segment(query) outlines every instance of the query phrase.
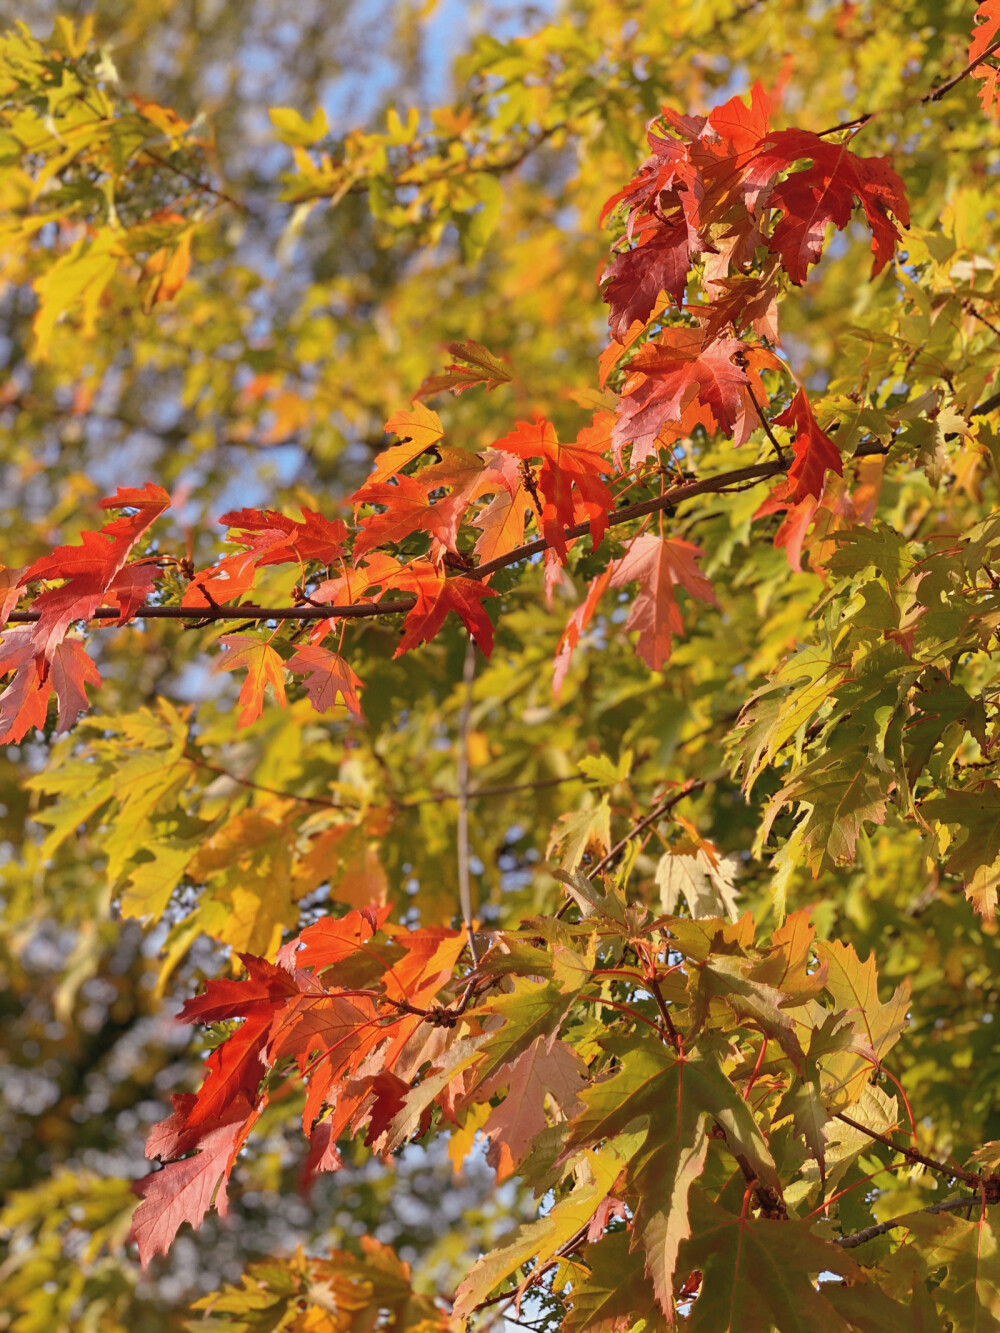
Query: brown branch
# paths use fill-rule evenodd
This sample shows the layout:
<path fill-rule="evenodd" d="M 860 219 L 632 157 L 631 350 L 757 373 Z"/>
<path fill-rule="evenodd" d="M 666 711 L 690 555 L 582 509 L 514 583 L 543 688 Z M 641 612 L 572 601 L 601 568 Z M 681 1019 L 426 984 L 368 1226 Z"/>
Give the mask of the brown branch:
<path fill-rule="evenodd" d="M 191 187 L 199 192 L 209 194 L 217 198 L 221 202 L 249 215 L 253 212 L 248 205 L 184 169 L 148 149 L 142 150 L 144 155 L 161 167 L 170 171 L 186 181 Z"/>
<path fill-rule="evenodd" d="M 587 879 L 592 879 L 611 864 L 632 840 L 658 819 L 686 797 L 712 783 L 720 780 L 728 775 L 729 769 L 721 769 L 703 778 L 688 780 L 662 800 L 644 817 L 633 826 L 587 874 Z"/>
<path fill-rule="evenodd" d="M 681 1038 L 673 1022 L 657 979 L 655 975 L 643 981 L 643 985 L 649 989 L 654 998 L 670 1043 L 677 1052 L 681 1050 Z"/>
<path fill-rule="evenodd" d="M 184 756 L 197 767 L 205 769 L 242 786 L 276 796 L 280 798 L 293 800 L 319 807 L 343 810 L 357 810 L 357 806 L 350 806 L 325 798 L 304 795 L 271 787 L 233 773 L 226 769 L 187 752 Z"/>
<path fill-rule="evenodd" d="M 845 1249 L 857 1247 L 894 1229 L 908 1226 L 913 1213 L 872 1225 L 857 1232 L 837 1238 L 835 1243 Z M 946 1200 L 915 1211 L 919 1213 L 936 1214 L 957 1211 L 985 1202 L 981 1191 L 979 1195 L 972 1195 Z"/>
<path fill-rule="evenodd" d="M 592 880 L 612 863 L 632 839 L 638 835 L 687 796 L 728 775 L 728 770 L 724 769 L 699 779 L 689 779 L 679 788 L 663 799 L 645 816 L 634 825 L 587 873 L 587 879 Z M 567 896 L 566 900 L 555 915 L 558 920 L 568 911 L 574 900 L 571 896 Z"/>
<path fill-rule="evenodd" d="M 784 452 L 774 433 L 770 422 L 754 393 L 749 381 L 744 386 L 756 411 L 766 435 L 774 450 L 778 461 L 783 465 L 785 464 Z"/>
<path fill-rule="evenodd" d="M 325 606 L 310 605 L 267 607 L 254 605 L 202 607 L 147 606 L 136 612 L 135 619 L 163 619 L 193 621 L 205 624 L 224 620 L 250 621 L 283 620 L 306 621 L 347 618 L 372 618 L 409 611 L 416 603 L 416 595 L 408 594 L 389 601 Z M 609 515 L 609 526 L 617 526 L 670 507 L 700 494 L 720 494 L 743 483 L 756 483 L 786 471 L 788 463 L 775 460 L 679 484 L 660 495 L 623 508 Z M 464 576 L 477 580 L 546 550 L 550 544 L 543 538 L 538 538 L 494 559 L 464 572 Z M 86 621 L 120 620 L 120 608 L 107 606 L 97 608 Z M 9 623 L 33 623 L 40 619 L 39 611 L 14 611 L 8 618 Z M 590 523 L 584 522 L 565 529 L 563 536 L 567 542 L 583 536 L 589 531 Z"/>
<path fill-rule="evenodd" d="M 524 791 L 542 789 L 584 780 L 584 775 L 579 773 L 558 777 L 553 777 L 518 783 L 511 783 L 486 786 L 471 789 L 468 794 L 470 800 L 482 797 L 498 796 L 518 793 Z M 394 803 L 398 809 L 412 809 L 426 804 L 441 803 L 458 799 L 457 793 L 436 792 L 431 795 Z"/>
<path fill-rule="evenodd" d="M 873 120 L 890 112 L 901 112 L 911 107 L 924 105 L 938 101 L 971 74 L 991 56 L 1000 53 L 1000 37 L 975 60 L 969 63 L 953 77 L 931 89 L 921 96 L 903 102 L 894 107 L 888 107 L 873 111 L 866 112 L 850 120 L 842 122 L 817 133 L 820 138 L 839 131 L 863 127 Z"/>
<path fill-rule="evenodd" d="M 948 1178 L 958 1179 L 973 1188 L 977 1188 L 982 1184 L 979 1176 L 941 1162 L 922 1153 L 912 1147 L 902 1147 L 894 1143 L 890 1137 L 862 1124 L 844 1113 L 834 1113 L 837 1119 L 906 1158 L 909 1162 L 922 1164 L 929 1169 Z"/>
<path fill-rule="evenodd" d="M 939 100 L 960 82 L 969 75 L 990 56 L 1000 51 L 1000 38 L 998 38 L 975 60 L 966 65 L 960 72 L 951 79 L 931 90 L 920 99 L 920 103 L 924 104 Z"/>
<path fill-rule="evenodd" d="M 477 967 L 479 962 L 474 930 L 469 861 L 468 808 L 469 796 L 468 784 L 469 770 L 469 733 L 476 659 L 475 643 L 470 633 L 468 638 L 463 669 L 464 696 L 459 721 L 457 773 L 458 801 L 457 830 L 457 853 L 460 906 L 473 967 Z"/>

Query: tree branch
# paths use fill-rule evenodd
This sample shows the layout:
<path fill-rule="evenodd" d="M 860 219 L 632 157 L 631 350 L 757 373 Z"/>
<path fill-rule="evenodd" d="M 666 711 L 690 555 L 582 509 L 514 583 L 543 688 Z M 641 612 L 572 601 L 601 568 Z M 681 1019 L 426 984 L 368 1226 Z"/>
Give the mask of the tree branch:
<path fill-rule="evenodd" d="M 633 826 L 587 874 L 587 879 L 592 879 L 611 864 L 625 848 L 629 842 L 686 797 L 710 784 L 728 776 L 729 769 L 721 769 L 705 777 L 697 779 L 689 779 L 678 788 L 660 801 L 650 812 Z"/>
<path fill-rule="evenodd" d="M 308 621 L 345 618 L 370 618 L 407 612 L 416 604 L 416 595 L 408 594 L 389 601 L 323 606 L 312 604 L 281 607 L 265 607 L 256 605 L 191 607 L 171 606 L 146 606 L 137 611 L 134 618 L 180 620 L 202 624 L 224 621 L 255 621 L 278 620 Z M 679 484 L 660 495 L 623 508 L 609 515 L 608 524 L 613 527 L 667 508 L 700 494 L 719 494 L 744 483 L 764 480 L 787 470 L 788 462 L 775 460 Z M 538 538 L 494 559 L 463 572 L 465 577 L 481 580 L 500 570 L 546 550 L 550 544 L 545 538 Z M 122 618 L 119 607 L 98 607 L 87 619 L 90 623 Z M 39 611 L 13 611 L 8 618 L 9 623 L 33 623 L 40 619 Z M 564 540 L 569 541 L 584 536 L 589 530 L 589 521 L 564 529 Z"/>
<path fill-rule="evenodd" d="M 939 100 L 983 63 L 992 55 L 1000 51 L 1000 38 L 998 38 L 975 60 L 966 65 L 960 72 L 951 79 L 931 90 L 920 99 L 921 104 Z"/>
<path fill-rule="evenodd" d="M 478 966 L 479 959 L 475 938 L 469 867 L 468 807 L 469 799 L 468 779 L 469 775 L 469 729 L 476 658 L 474 640 L 470 634 L 467 644 L 463 670 L 464 697 L 459 722 L 457 771 L 458 803 L 457 826 L 457 850 L 460 905 L 473 967 Z"/>
<path fill-rule="evenodd" d="M 952 1166 L 925 1155 L 911 1147 L 902 1147 L 894 1143 L 890 1137 L 862 1124 L 844 1113 L 835 1113 L 835 1118 L 894 1151 L 899 1153 L 912 1163 L 919 1163 L 931 1170 L 946 1177 L 960 1180 L 971 1187 L 978 1188 L 981 1184 L 981 1177 Z"/>
<path fill-rule="evenodd" d="M 872 1225 L 857 1232 L 837 1238 L 835 1243 L 845 1249 L 855 1248 L 893 1229 L 908 1226 L 913 1213 Z M 917 1212 L 932 1214 L 960 1211 L 972 1205 L 984 1203 L 982 1193 L 947 1200 L 925 1207 Z"/>

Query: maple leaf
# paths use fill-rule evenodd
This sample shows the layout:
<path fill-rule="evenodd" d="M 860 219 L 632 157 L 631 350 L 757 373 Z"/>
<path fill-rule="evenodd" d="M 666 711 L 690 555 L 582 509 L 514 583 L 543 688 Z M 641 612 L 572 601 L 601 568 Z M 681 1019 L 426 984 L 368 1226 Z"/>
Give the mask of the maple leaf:
<path fill-rule="evenodd" d="M 582 429 L 573 445 L 558 442 L 554 426 L 543 418 L 532 422 L 518 422 L 512 432 L 494 443 L 496 448 L 524 459 L 539 458 L 543 460 L 537 485 L 543 499 L 541 526 L 546 541 L 564 560 L 566 553 L 565 529 L 577 522 L 577 494 L 582 509 L 590 521 L 591 538 L 595 547 L 599 545 L 607 526 L 608 511 L 613 507 L 613 496 L 599 476 L 611 472 L 611 467 L 604 455 L 610 443 L 611 415 L 600 411 L 595 415 L 590 426 Z"/>
<path fill-rule="evenodd" d="M 463 343 L 447 343 L 447 350 L 457 360 L 448 366 L 443 374 L 426 378 L 418 390 L 416 398 L 425 398 L 444 391 L 452 391 L 456 396 L 482 383 L 488 391 L 502 384 L 510 382 L 513 377 L 507 365 L 482 345 L 470 340 Z"/>
<path fill-rule="evenodd" d="M 450 578 L 428 561 L 417 561 L 401 568 L 392 581 L 393 588 L 414 593 L 417 599 L 416 605 L 406 614 L 404 625 L 405 632 L 394 655 L 398 656 L 435 636 L 449 612 L 455 612 L 462 620 L 471 636 L 486 656 L 491 654 L 493 643 L 493 627 L 482 604 L 485 599 L 497 595 L 493 590 L 472 579 L 460 576 Z"/>
<path fill-rule="evenodd" d="M 257 573 L 257 564 L 253 551 L 246 551 L 224 557 L 209 568 L 198 572 L 186 587 L 181 602 L 182 606 L 209 607 L 227 604 L 235 601 L 253 587 Z"/>
<path fill-rule="evenodd" d="M 472 501 L 493 491 L 493 499 L 472 519 L 472 525 L 480 529 L 482 533 L 475 543 L 474 551 L 481 565 L 501 557 L 523 544 L 527 512 L 532 511 L 533 501 L 524 483 L 524 471 L 510 454 L 488 451 L 486 464 L 468 498 Z"/>
<path fill-rule="evenodd" d="M 389 482 L 367 483 L 354 494 L 353 501 L 358 504 L 364 502 L 385 507 L 383 512 L 370 515 L 362 520 L 360 532 L 355 540 L 354 555 L 356 560 L 379 545 L 402 542 L 415 531 L 428 532 L 450 550 L 457 553 L 456 538 L 460 515 L 453 504 L 432 501 L 427 480 L 419 473 L 416 477 L 401 473 Z"/>
<path fill-rule="evenodd" d="M 620 1333 L 637 1325 L 638 1320 L 644 1320 L 642 1327 L 654 1327 L 655 1294 L 645 1274 L 643 1253 L 631 1249 L 632 1236 L 627 1230 L 620 1230 L 606 1234 L 587 1250 L 588 1273 L 581 1281 L 575 1280 L 570 1297 L 571 1307 L 561 1327 L 567 1333 Z"/>
<path fill-rule="evenodd" d="M 683 1242 L 677 1268 L 687 1271 L 697 1269 L 703 1274 L 700 1291 L 685 1325 L 693 1333 L 762 1333 L 776 1327 L 787 1333 L 812 1333 L 821 1328 L 846 1332 L 847 1327 L 825 1299 L 822 1285 L 818 1289 L 814 1277 L 824 1271 L 861 1284 L 865 1273 L 840 1247 L 813 1234 L 806 1222 L 791 1220 L 769 1220 L 728 1213 L 698 1189 L 693 1190 L 692 1236 Z"/>
<path fill-rule="evenodd" d="M 683 220 L 669 226 L 657 226 L 646 229 L 637 246 L 616 256 L 604 272 L 601 281 L 604 286 L 604 300 L 609 304 L 609 328 L 613 339 L 620 344 L 625 343 L 632 325 L 637 320 L 644 326 L 654 308 L 658 296 L 665 292 L 678 306 L 683 302 L 692 252 L 692 238 Z"/>
<path fill-rule="evenodd" d="M 571 615 L 557 645 L 553 668 L 553 693 L 558 697 L 567 674 L 573 653 L 583 632 L 592 619 L 599 603 L 610 582 L 613 566 L 609 567 L 591 581 L 586 597 Z"/>
<path fill-rule="evenodd" d="M 977 9 L 967 58 L 969 65 L 981 59 L 1000 38 L 1000 7 L 995 0 L 982 0 Z M 980 98 L 984 113 L 996 115 L 1000 109 L 1000 72 L 993 66 L 984 63 L 974 66 L 972 76 L 983 81 Z"/>
<path fill-rule="evenodd" d="M 792 445 L 794 460 L 785 479 L 780 482 L 755 513 L 755 518 L 787 510 L 786 516 L 775 535 L 774 548 L 786 547 L 789 564 L 797 572 L 801 571 L 801 555 L 806 533 L 814 517 L 824 490 L 827 473 L 831 471 L 840 477 L 843 473 L 843 463 L 839 452 L 831 439 L 818 425 L 805 392 L 799 389 L 786 411 L 774 419 L 774 423 L 794 430 Z"/>
<path fill-rule="evenodd" d="M 346 524 L 341 520 L 329 520 L 317 512 L 302 508 L 302 522 L 298 522 L 274 510 L 247 509 L 227 512 L 219 520 L 235 530 L 229 534 L 229 540 L 250 548 L 256 566 L 299 561 L 306 563 L 313 561 L 328 564 L 342 553 L 347 534 Z"/>
<path fill-rule="evenodd" d="M 550 1045 L 545 1037 L 539 1036 L 509 1067 L 485 1082 L 477 1091 L 477 1099 L 489 1098 L 502 1087 L 509 1087 L 507 1095 L 491 1112 L 482 1130 L 491 1141 L 487 1159 L 496 1170 L 498 1183 L 511 1176 L 529 1149 L 531 1140 L 546 1127 L 545 1098 L 551 1096 L 564 1117 L 568 1118 L 582 1107 L 578 1095 L 587 1083 L 587 1067 L 573 1048 L 558 1039 Z"/>
<path fill-rule="evenodd" d="M 1000 787 L 991 782 L 976 790 L 945 789 L 932 799 L 924 801 L 921 808 L 927 817 L 956 828 L 957 835 L 949 850 L 947 870 L 964 878 L 966 895 L 981 916 L 991 920 L 996 914 L 1000 881 Z"/>
<path fill-rule="evenodd" d="M 544 1266 L 569 1239 L 584 1230 L 612 1189 L 618 1176 L 641 1140 L 641 1135 L 624 1133 L 605 1144 L 600 1153 L 587 1153 L 588 1179 L 559 1200 L 544 1217 L 519 1229 L 512 1241 L 479 1259 L 457 1289 L 453 1312 L 455 1319 L 466 1318 L 493 1289 L 532 1259 L 536 1266 Z"/>
<path fill-rule="evenodd" d="M 21 597 L 21 577 L 24 569 L 18 568 L 11 568 L 0 564 L 0 629 L 4 626 Z"/>
<path fill-rule="evenodd" d="M 73 620 L 87 619 L 100 604 L 105 594 L 115 583 L 136 543 L 154 521 L 170 504 L 169 495 L 158 485 L 148 483 L 142 488 L 119 488 L 115 495 L 99 502 L 101 508 L 134 510 L 112 520 L 97 532 L 86 531 L 81 534 L 81 544 L 59 546 L 23 571 L 20 580 L 21 587 L 36 579 L 65 579 L 61 586 L 45 590 L 35 598 L 34 607 L 40 614 L 31 634 L 37 655 L 50 661 Z M 128 590 L 130 580 L 118 584 L 118 599 L 124 620 L 126 611 L 139 609 Z"/>
<path fill-rule="evenodd" d="M 694 544 L 678 539 L 664 539 L 650 533 L 643 533 L 633 540 L 624 556 L 614 564 L 610 582 L 612 587 L 622 587 L 635 580 L 641 585 L 625 627 L 627 631 L 639 630 L 637 652 L 651 669 L 658 670 L 670 655 L 673 634 L 683 632 L 684 625 L 674 590 L 678 584 L 695 598 L 710 605 L 718 605 L 711 583 L 701 574 L 696 564 L 702 553 Z"/>
<path fill-rule="evenodd" d="M 723 337 L 707 342 L 701 330 L 677 327 L 664 330 L 658 338 L 642 347 L 629 364 L 611 445 L 618 451 L 629 442 L 644 458 L 654 449 L 656 437 L 665 422 L 680 422 L 694 403 L 707 410 L 715 428 L 731 434 L 747 419 L 748 402 L 744 393 L 750 381 L 743 363 L 747 346 L 735 338 Z M 758 422 L 751 406 L 751 430 Z"/>
<path fill-rule="evenodd" d="M 229 1116 L 206 1133 L 200 1142 L 199 1149 L 193 1156 L 172 1163 L 136 1183 L 135 1190 L 143 1199 L 133 1215 L 130 1238 L 136 1242 L 144 1270 L 157 1253 L 167 1253 L 179 1227 L 186 1221 L 197 1229 L 213 1201 L 220 1215 L 225 1216 L 228 1210 L 226 1182 L 240 1147 L 249 1131 L 248 1117 L 249 1107 L 236 1102 L 231 1108 Z"/>
<path fill-rule="evenodd" d="M 264 689 L 266 684 L 271 683 L 278 703 L 283 706 L 286 702 L 283 660 L 269 643 L 246 633 L 221 636 L 219 642 L 229 650 L 216 661 L 216 671 L 231 671 L 245 668 L 248 673 L 241 687 L 239 698 L 241 709 L 239 723 L 241 727 L 249 725 L 259 717 L 263 710 Z"/>
<path fill-rule="evenodd" d="M 318 972 L 334 966 L 355 954 L 369 941 L 385 922 L 390 912 L 389 906 L 352 911 L 342 918 L 326 917 L 303 930 L 299 936 L 284 945 L 278 956 L 278 961 L 288 966 L 311 967 Z"/>
<path fill-rule="evenodd" d="M 361 708 L 357 693 L 362 684 L 346 660 L 338 654 L 314 644 L 301 646 L 285 665 L 292 673 L 306 675 L 305 688 L 314 708 L 322 713 L 335 707 L 338 696 L 342 699 L 345 706 L 357 717 L 361 718 Z"/>
<path fill-rule="evenodd" d="M 25 570 L 21 579 L 21 586 L 36 579 L 67 578 L 96 576 L 106 585 L 118 572 L 137 541 L 154 521 L 170 504 L 170 497 L 162 487 L 153 483 L 147 483 L 143 488 L 119 488 L 115 495 L 101 500 L 98 505 L 103 509 L 134 509 L 134 513 L 120 516 L 102 527 L 98 532 L 86 531 L 81 534 L 81 545 L 57 546 L 50 554 L 39 559 Z"/>
<path fill-rule="evenodd" d="M 862 204 L 872 234 L 873 278 L 892 258 L 900 233 L 889 213 L 904 226 L 909 226 L 909 212 L 904 185 L 886 157 L 862 158 L 852 153 L 847 144 L 830 143 L 811 132 L 792 129 L 769 134 L 746 176 L 753 208 L 763 199 L 768 207 L 781 209 L 783 215 L 767 241 L 796 286 L 805 282 L 808 267 L 821 258 L 827 224 L 842 230 L 849 224 L 856 199 Z M 775 176 L 801 159 L 810 159 L 812 165 L 791 175 L 775 186 Z"/>
<path fill-rule="evenodd" d="M 444 431 L 438 414 L 417 401 L 409 411 L 397 411 L 385 422 L 384 431 L 401 437 L 404 442 L 379 453 L 375 458 L 373 471 L 366 480 L 366 484 L 383 482 L 400 472 L 402 468 L 434 447 L 443 437 Z"/>
<path fill-rule="evenodd" d="M 905 1027 L 909 1000 L 909 982 L 899 984 L 888 1003 L 881 1002 L 878 994 L 877 975 L 874 957 L 870 955 L 862 964 L 853 945 L 835 941 L 817 941 L 815 948 L 820 961 L 827 965 L 826 991 L 832 996 L 835 1008 L 846 1012 L 861 1040 L 857 1048 L 877 1067 L 899 1039 Z"/>
<path fill-rule="evenodd" d="M 32 727 L 44 729 L 48 704 L 54 689 L 58 705 L 57 733 L 69 730 L 81 712 L 89 707 L 85 685 L 100 686 L 101 678 L 96 666 L 78 640 L 63 640 L 56 645 L 48 662 L 38 657 L 32 626 L 17 626 L 6 631 L 0 641 L 0 676 L 13 672 L 13 678 L 0 697 L 0 744 L 18 743 Z"/>

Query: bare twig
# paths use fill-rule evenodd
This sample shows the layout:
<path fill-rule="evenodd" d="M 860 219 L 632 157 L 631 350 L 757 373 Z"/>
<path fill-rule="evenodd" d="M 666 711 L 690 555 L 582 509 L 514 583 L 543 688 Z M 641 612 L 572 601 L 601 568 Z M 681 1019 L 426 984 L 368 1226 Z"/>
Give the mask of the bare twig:
<path fill-rule="evenodd" d="M 978 58 L 970 62 L 957 74 L 951 79 L 931 90 L 920 99 L 920 103 L 924 104 L 939 100 L 983 63 L 992 55 L 1000 51 L 1000 37 L 984 50 Z"/>
<path fill-rule="evenodd" d="M 474 931 L 469 864 L 468 806 L 469 802 L 469 728 L 473 695 L 473 685 L 475 670 L 475 643 L 470 634 L 467 644 L 463 672 L 464 695 L 459 723 L 457 772 L 458 804 L 457 827 L 457 849 L 460 904 L 473 966 L 477 966 L 479 961 Z"/>
<path fill-rule="evenodd" d="M 664 798 L 645 816 L 634 825 L 587 873 L 587 878 L 592 880 L 612 863 L 630 842 L 687 796 L 728 775 L 728 770 L 724 769 L 699 779 L 689 779 L 677 789 Z M 566 900 L 555 915 L 558 920 L 567 912 L 574 899 L 568 895 Z"/>
<path fill-rule="evenodd" d="M 196 766 L 247 788 L 263 792 L 284 799 L 294 800 L 317 807 L 344 810 L 354 810 L 359 808 L 355 805 L 348 805 L 326 798 L 304 795 L 271 787 L 233 773 L 221 766 L 212 763 L 187 751 L 185 757 Z"/>
<path fill-rule="evenodd" d="M 837 1238 L 835 1243 L 846 1249 L 857 1247 L 894 1229 L 908 1226 L 913 1213 L 872 1225 L 857 1232 Z M 983 1198 L 981 1193 L 977 1195 L 970 1195 L 943 1201 L 915 1211 L 928 1214 L 947 1213 L 978 1205 L 982 1206 Z"/>
<path fill-rule="evenodd" d="M 587 878 L 592 879 L 614 862 L 630 841 L 639 835 L 648 827 L 686 797 L 712 783 L 720 780 L 728 775 L 729 769 L 721 769 L 700 779 L 688 779 L 677 789 L 664 798 L 645 816 L 632 827 L 588 873 Z"/>
<path fill-rule="evenodd" d="M 860 129 L 875 119 L 891 112 L 899 112 L 915 106 L 926 105 L 940 100 L 980 66 L 984 64 L 989 57 L 1000 53 L 1000 39 L 996 39 L 976 60 L 970 62 L 953 77 L 934 87 L 924 94 L 894 106 L 864 113 L 859 116 L 830 127 L 817 133 L 821 138 L 839 131 L 851 129 Z"/>
<path fill-rule="evenodd" d="M 774 433 L 770 422 L 754 393 L 752 387 L 748 381 L 744 386 L 753 404 L 765 433 L 775 452 L 777 460 L 784 466 L 785 460 L 784 452 Z"/>
<path fill-rule="evenodd" d="M 982 1184 L 979 1176 L 930 1157 L 909 1146 L 905 1147 L 895 1144 L 891 1137 L 862 1124 L 844 1113 L 835 1113 L 835 1118 L 894 1151 L 899 1153 L 912 1163 L 918 1163 L 943 1176 L 959 1180 L 973 1188 L 977 1188 Z"/>

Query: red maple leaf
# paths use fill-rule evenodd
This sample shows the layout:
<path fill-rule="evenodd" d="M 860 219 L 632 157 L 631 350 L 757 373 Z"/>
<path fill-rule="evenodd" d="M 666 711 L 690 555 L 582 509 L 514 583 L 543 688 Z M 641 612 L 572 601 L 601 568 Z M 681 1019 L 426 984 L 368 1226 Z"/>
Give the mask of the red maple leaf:
<path fill-rule="evenodd" d="M 361 682 L 345 659 L 338 654 L 314 644 L 300 646 L 286 665 L 291 672 L 306 675 L 305 688 L 314 708 L 321 713 L 334 708 L 338 695 L 350 711 L 360 718 L 361 709 L 357 694 Z"/>
<path fill-rule="evenodd" d="M 245 634 L 234 634 L 221 637 L 219 642 L 229 650 L 215 662 L 216 671 L 228 671 L 246 668 L 248 674 L 243 682 L 239 697 L 242 712 L 238 723 L 241 727 L 249 725 L 259 717 L 263 710 L 264 688 L 270 682 L 278 702 L 283 707 L 286 701 L 284 678 L 284 662 L 277 652 L 265 641 L 254 636 Z"/>
<path fill-rule="evenodd" d="M 235 530 L 229 534 L 229 541 L 248 547 L 258 568 L 273 564 L 299 561 L 304 564 L 314 560 L 328 565 L 342 553 L 347 534 L 346 524 L 341 520 L 329 520 L 317 512 L 302 508 L 302 523 L 272 510 L 247 509 L 227 512 L 219 520 Z"/>
<path fill-rule="evenodd" d="M 384 506 L 383 512 L 370 515 L 363 519 L 354 547 L 355 560 L 376 547 L 402 541 L 416 531 L 427 532 L 450 551 L 457 552 L 457 531 L 466 505 L 465 490 L 475 478 L 468 473 L 481 471 L 481 461 L 472 468 L 464 468 L 455 475 L 450 469 L 426 468 L 414 475 L 400 474 L 388 482 L 366 482 L 352 497 L 355 504 L 366 503 Z M 454 485 L 453 493 L 437 500 L 431 499 L 433 492 L 447 485 Z M 473 456 L 450 450 L 449 454 L 466 460 Z"/>
<path fill-rule="evenodd" d="M 557 646 L 553 670 L 553 693 L 558 697 L 567 674 L 574 650 L 584 630 L 593 617 L 599 602 L 608 586 L 612 571 L 611 565 L 591 581 L 586 597 L 572 613 Z"/>
<path fill-rule="evenodd" d="M 524 471 L 510 454 L 489 451 L 486 464 L 469 499 L 474 500 L 493 491 L 493 498 L 472 520 L 472 525 L 482 530 L 473 551 L 482 565 L 505 555 L 523 544 L 526 518 L 533 507 L 533 501 L 524 483 Z"/>
<path fill-rule="evenodd" d="M 791 443 L 795 459 L 788 472 L 783 497 L 790 504 L 796 504 L 808 495 L 819 499 L 822 493 L 826 472 L 830 469 L 839 475 L 843 473 L 842 459 L 834 443 L 816 422 L 807 395 L 800 388 L 788 408 L 774 420 L 774 424 L 788 427 L 795 432 Z"/>
<path fill-rule="evenodd" d="M 658 670 L 670 655 L 673 634 L 682 632 L 684 627 L 674 588 L 679 585 L 695 598 L 711 605 L 718 605 L 711 583 L 701 573 L 696 564 L 702 553 L 694 544 L 678 539 L 665 539 L 647 532 L 634 539 L 626 553 L 613 567 L 611 587 L 621 587 L 638 580 L 640 588 L 625 628 L 639 631 L 637 652 L 649 667 Z"/>
<path fill-rule="evenodd" d="M 609 304 L 609 327 L 612 337 L 621 345 L 625 342 L 632 323 L 637 320 L 645 325 L 660 293 L 667 293 L 679 307 L 683 300 L 691 262 L 692 244 L 689 231 L 683 220 L 679 219 L 670 226 L 655 222 L 643 228 L 638 245 L 615 256 L 602 275 L 601 282 L 604 286 L 603 299 Z"/>
<path fill-rule="evenodd" d="M 612 466 L 604 455 L 610 444 L 611 415 L 607 413 L 597 413 L 590 426 L 580 431 L 573 444 L 559 443 L 553 424 L 543 419 L 530 422 L 518 422 L 512 432 L 496 442 L 495 447 L 525 460 L 536 458 L 543 459 L 537 486 L 543 500 L 541 519 L 542 533 L 549 546 L 565 560 L 566 550 L 565 528 L 573 526 L 578 518 L 578 506 L 589 519 L 592 540 L 595 547 L 599 544 L 607 527 L 608 512 L 613 506 L 613 496 L 600 477 L 611 472 Z"/>
<path fill-rule="evenodd" d="M 397 657 L 436 635 L 449 611 L 455 612 L 486 656 L 491 654 L 493 643 L 493 627 L 482 605 L 484 599 L 498 595 L 482 583 L 462 576 L 450 577 L 429 561 L 421 560 L 402 567 L 392 580 L 392 588 L 415 593 L 417 604 L 407 613 L 404 623 L 405 632 L 396 650 Z"/>
<path fill-rule="evenodd" d="M 980 60 L 1000 37 L 1000 5 L 997 0 L 982 0 L 976 11 L 976 24 L 973 28 L 968 54 L 968 64 Z M 1000 70 L 983 62 L 972 70 L 973 77 L 984 81 L 979 94 L 983 110 L 988 114 L 995 114 L 1000 108 Z"/>
<path fill-rule="evenodd" d="M 166 1254 L 179 1228 L 185 1221 L 198 1228 L 212 1203 L 223 1217 L 228 1211 L 226 1183 L 240 1148 L 244 1142 L 255 1117 L 244 1103 L 236 1102 L 229 1109 L 226 1119 L 218 1122 L 200 1140 L 199 1149 L 193 1156 L 174 1162 L 136 1183 L 135 1190 L 143 1199 L 133 1215 L 130 1238 L 137 1243 L 141 1262 L 144 1270 L 157 1253 Z"/>
<path fill-rule="evenodd" d="M 89 705 L 85 685 L 100 686 L 101 677 L 96 666 L 78 640 L 63 640 L 55 646 L 49 661 L 38 655 L 32 632 L 35 626 L 17 626 L 6 632 L 0 645 L 0 676 L 13 672 L 13 678 L 0 696 L 0 744 L 18 743 L 32 727 L 44 728 L 50 696 L 55 692 L 58 706 L 57 732 L 66 732 Z"/>
<path fill-rule="evenodd" d="M 849 223 L 856 200 L 861 204 L 872 232 L 873 277 L 891 260 L 900 233 L 890 214 L 905 227 L 910 223 L 904 184 L 886 157 L 863 158 L 852 153 L 846 143 L 831 143 L 810 132 L 792 129 L 770 134 L 746 174 L 751 207 L 781 208 L 783 215 L 767 241 L 770 249 L 777 254 L 793 282 L 800 286 L 805 280 L 808 267 L 820 259 L 828 223 L 842 231 Z M 793 173 L 775 186 L 776 175 L 803 159 L 811 159 L 811 166 Z"/>
<path fill-rule="evenodd" d="M 707 410 L 716 427 L 730 435 L 747 412 L 743 392 L 749 381 L 743 363 L 745 344 L 727 336 L 706 343 L 702 330 L 680 327 L 665 329 L 658 339 L 643 346 L 630 363 L 612 439 L 615 450 L 630 442 L 642 458 L 654 449 L 656 438 L 665 422 L 680 422 L 693 403 Z"/>

